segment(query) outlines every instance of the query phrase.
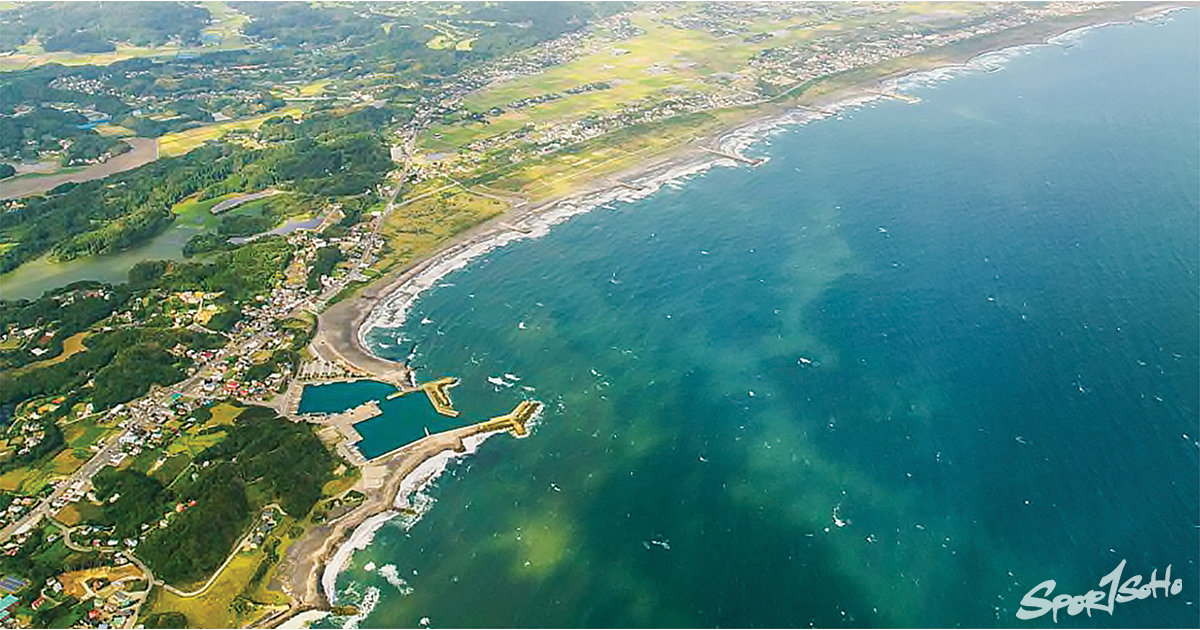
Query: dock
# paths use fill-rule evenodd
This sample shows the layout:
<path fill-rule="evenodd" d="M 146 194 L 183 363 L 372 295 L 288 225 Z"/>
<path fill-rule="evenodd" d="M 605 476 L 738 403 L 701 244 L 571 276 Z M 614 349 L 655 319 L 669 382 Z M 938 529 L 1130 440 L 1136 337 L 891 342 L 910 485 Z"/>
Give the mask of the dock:
<path fill-rule="evenodd" d="M 922 101 L 917 97 L 897 92 L 877 91 L 873 92 L 879 95 L 903 101 L 910 104 L 920 103 Z"/>
<path fill-rule="evenodd" d="M 377 401 L 371 400 L 345 412 L 329 416 L 325 423 L 336 428 L 345 438 L 349 444 L 355 444 L 361 441 L 362 437 L 353 426 L 358 423 L 382 415 L 382 411 Z"/>
<path fill-rule="evenodd" d="M 801 104 L 795 104 L 795 107 L 819 113 L 828 116 L 833 116 L 837 114 L 835 110 L 813 106 Z"/>
<path fill-rule="evenodd" d="M 525 437 L 528 433 L 526 424 L 542 407 L 542 402 L 527 400 L 519 403 L 512 412 L 475 425 L 478 433 L 484 433 L 505 430 L 509 431 L 516 437 Z"/>
<path fill-rule="evenodd" d="M 761 163 L 761 159 L 748 158 L 740 155 L 706 147 L 700 147 L 703 151 L 753 166 L 756 166 Z"/>
<path fill-rule="evenodd" d="M 437 412 L 448 417 L 456 417 L 460 414 L 453 406 L 448 389 L 459 384 L 459 379 L 455 377 L 444 377 L 437 380 L 421 384 L 420 387 L 428 396 L 432 404 Z"/>

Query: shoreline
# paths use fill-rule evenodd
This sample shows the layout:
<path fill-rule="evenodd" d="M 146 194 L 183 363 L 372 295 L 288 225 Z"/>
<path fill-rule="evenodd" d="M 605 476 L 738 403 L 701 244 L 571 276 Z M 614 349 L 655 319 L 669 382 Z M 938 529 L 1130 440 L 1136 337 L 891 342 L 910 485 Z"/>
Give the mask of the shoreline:
<path fill-rule="evenodd" d="M 381 358 L 368 349 L 366 336 L 373 328 L 402 326 L 411 307 L 424 291 L 435 286 L 439 280 L 493 250 L 518 240 L 544 237 L 554 225 L 608 203 L 635 201 L 655 193 L 666 182 L 699 174 L 715 166 L 747 166 L 732 159 L 711 154 L 707 148 L 738 154 L 784 128 L 838 115 L 842 110 L 887 97 L 883 92 L 904 89 L 909 81 L 947 72 L 983 71 L 977 60 L 1001 54 L 1000 64 L 1027 47 L 1059 45 L 1092 29 L 1149 20 L 1189 7 L 1170 2 L 1148 6 L 1134 5 L 1139 9 L 1123 16 L 1099 15 L 1078 16 L 1079 24 L 1034 23 L 1021 28 L 1053 31 L 1013 35 L 1022 41 L 1004 42 L 999 47 L 964 53 L 953 51 L 943 59 L 914 59 L 915 65 L 843 86 L 810 99 L 799 98 L 785 103 L 767 102 L 724 129 L 661 150 L 646 163 L 585 180 L 569 192 L 544 199 L 527 208 L 522 204 L 451 237 L 434 251 L 406 267 L 389 272 L 320 314 L 317 335 L 321 335 L 326 320 L 331 331 L 351 327 L 353 334 L 342 334 L 337 351 L 357 367 L 381 362 L 394 369 L 405 364 Z"/>
<path fill-rule="evenodd" d="M 607 204 L 636 201 L 656 193 L 664 184 L 698 175 L 716 166 L 747 166 L 737 161 L 705 152 L 714 149 L 738 155 L 784 129 L 831 116 L 885 96 L 881 91 L 900 90 L 953 76 L 959 72 L 987 71 L 992 60 L 1002 65 L 1031 47 L 1062 45 L 1096 28 L 1154 20 L 1188 5 L 1165 3 L 1148 6 L 1118 7 L 1101 15 L 1079 16 L 1077 24 L 1034 23 L 1026 26 L 1029 32 L 1013 33 L 1013 40 L 972 52 L 947 51 L 946 57 L 913 59 L 912 66 L 838 87 L 817 97 L 795 98 L 786 103 L 768 102 L 721 130 L 664 149 L 643 164 L 581 181 L 572 191 L 529 205 L 520 204 L 447 240 L 438 249 L 409 266 L 389 272 L 320 314 L 312 348 L 319 342 L 358 369 L 377 374 L 366 365 L 412 374 L 406 365 L 378 357 L 368 349 L 366 335 L 376 328 L 399 328 L 424 290 L 436 287 L 441 279 L 493 250 L 518 240 L 544 237 L 554 225 Z M 375 496 L 336 518 L 336 526 L 316 528 L 290 548 L 285 563 L 291 563 L 293 552 L 305 554 L 301 546 L 313 536 L 321 536 L 319 554 L 310 550 L 310 562 L 299 562 L 287 576 L 281 563 L 278 579 L 292 585 L 305 584 L 304 590 L 288 591 L 299 602 L 292 608 L 296 613 L 329 608 L 333 585 L 354 551 L 365 548 L 378 529 L 407 509 L 396 504 L 421 488 L 403 491 L 422 465 L 443 455 L 448 448 L 417 447 L 434 438 L 457 435 L 461 428 L 417 440 L 369 463 L 388 468 L 382 496 Z M 442 465 L 468 452 L 461 436 Z"/>

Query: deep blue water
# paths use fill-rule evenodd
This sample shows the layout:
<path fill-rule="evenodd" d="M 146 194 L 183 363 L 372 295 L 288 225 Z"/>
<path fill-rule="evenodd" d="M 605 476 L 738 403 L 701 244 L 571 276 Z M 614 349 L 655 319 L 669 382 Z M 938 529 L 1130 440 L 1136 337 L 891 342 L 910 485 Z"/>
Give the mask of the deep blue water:
<path fill-rule="evenodd" d="M 530 627 L 1055 626 L 1049 615 L 1030 622 L 1014 617 L 1022 596 L 1043 580 L 1057 580 L 1057 593 L 1083 594 L 1125 559 L 1127 576 L 1171 569 L 1184 586 L 1179 596 L 1118 604 L 1113 615 L 1059 617 L 1059 627 L 1197 626 L 1200 541 L 1200 11 L 1191 9 L 1162 22 L 1112 26 L 1088 32 L 1070 45 L 1029 49 L 995 72 L 975 72 L 908 90 L 923 102 L 880 101 L 842 116 L 795 127 L 750 150 L 772 158 L 757 168 L 717 169 L 645 200 L 577 217 L 543 238 L 497 249 L 422 297 L 402 329 L 371 332 L 374 342 L 417 342 L 418 364 L 463 378 L 454 400 L 473 417 L 500 414 L 526 395 L 547 402 L 547 413 L 529 440 L 494 437 L 429 490 L 437 504 L 411 528 L 388 524 L 338 581 L 342 600 L 357 603 L 373 589 L 383 598 L 359 625 L 404 628 L 427 616 L 434 627 Z M 508 373 L 535 391 L 493 386 L 486 378 Z"/>

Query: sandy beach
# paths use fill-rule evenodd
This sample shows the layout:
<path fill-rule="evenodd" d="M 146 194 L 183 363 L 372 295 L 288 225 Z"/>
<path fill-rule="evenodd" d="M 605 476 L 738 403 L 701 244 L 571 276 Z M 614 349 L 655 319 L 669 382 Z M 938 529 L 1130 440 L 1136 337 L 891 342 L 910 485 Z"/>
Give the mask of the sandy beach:
<path fill-rule="evenodd" d="M 465 231 L 444 243 L 438 251 L 407 267 L 390 272 L 351 297 L 328 308 L 319 316 L 318 331 L 311 347 L 323 356 L 336 356 L 365 373 L 407 377 L 406 365 L 377 357 L 365 346 L 364 335 L 375 327 L 399 327 L 422 292 L 437 285 L 442 278 L 492 250 L 517 240 L 542 237 L 555 225 L 601 205 L 634 201 L 652 194 L 667 183 L 690 177 L 714 166 L 751 167 L 745 163 L 711 153 L 710 149 L 749 157 L 754 145 L 773 133 L 887 96 L 879 92 L 901 90 L 907 86 L 942 80 L 960 71 L 981 71 L 998 66 L 1024 46 L 1063 42 L 1077 31 L 1132 19 L 1148 19 L 1180 5 L 1175 4 L 1147 5 L 1120 6 L 1068 20 L 1030 25 L 995 42 L 980 43 L 979 47 L 920 57 L 903 69 L 880 74 L 821 94 L 781 104 L 769 103 L 749 111 L 737 123 L 716 134 L 683 143 L 649 157 L 636 167 L 597 176 L 563 195 L 513 207 L 501 215 Z M 470 450 L 464 442 L 473 427 L 466 427 L 421 439 L 370 463 L 386 468 L 386 478 L 381 487 L 366 491 L 368 500 L 313 529 L 291 547 L 278 573 L 285 589 L 297 600 L 292 613 L 329 607 L 335 577 L 354 552 L 368 544 L 375 529 L 401 513 L 423 463 L 439 456 L 456 456 Z"/>

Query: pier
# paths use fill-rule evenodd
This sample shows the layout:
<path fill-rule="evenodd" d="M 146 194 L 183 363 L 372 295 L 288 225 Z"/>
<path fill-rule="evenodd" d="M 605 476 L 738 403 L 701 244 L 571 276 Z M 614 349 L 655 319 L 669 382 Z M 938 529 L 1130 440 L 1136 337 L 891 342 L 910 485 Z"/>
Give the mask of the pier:
<path fill-rule="evenodd" d="M 917 97 L 897 92 L 879 91 L 874 91 L 875 94 L 894 99 L 903 101 L 910 104 L 920 103 L 922 101 Z"/>
<path fill-rule="evenodd" d="M 508 430 L 516 437 L 523 437 L 527 435 L 526 422 L 543 407 L 541 402 L 527 400 L 519 403 L 512 412 L 475 425 L 478 433 L 486 433 L 495 431 Z"/>
<path fill-rule="evenodd" d="M 336 427 L 338 431 L 344 435 L 348 443 L 354 444 L 362 440 L 362 436 L 354 428 L 354 424 L 382 415 L 382 411 L 377 401 L 369 401 L 345 412 L 329 416 L 326 424 Z"/>
<path fill-rule="evenodd" d="M 441 414 L 450 417 L 457 417 L 460 413 L 454 408 L 448 392 L 448 389 L 459 384 L 459 379 L 455 377 L 445 377 L 434 381 L 428 382 L 420 385 L 420 387 L 428 396 L 436 411 Z"/>
<path fill-rule="evenodd" d="M 353 426 L 358 423 L 382 415 L 382 411 L 377 401 L 369 401 L 344 412 L 327 416 L 316 423 L 327 426 L 319 434 L 328 443 L 335 444 L 335 449 L 341 456 L 354 465 L 359 466 L 365 465 L 367 460 L 358 450 L 356 446 L 364 438 Z"/>
<path fill-rule="evenodd" d="M 837 114 L 835 110 L 813 106 L 801 104 L 794 105 L 798 108 L 820 113 L 821 114 L 829 116 L 833 116 Z"/>
<path fill-rule="evenodd" d="M 762 159 L 749 158 L 740 155 L 706 147 L 700 147 L 703 151 L 753 166 L 756 166 L 762 162 Z"/>

